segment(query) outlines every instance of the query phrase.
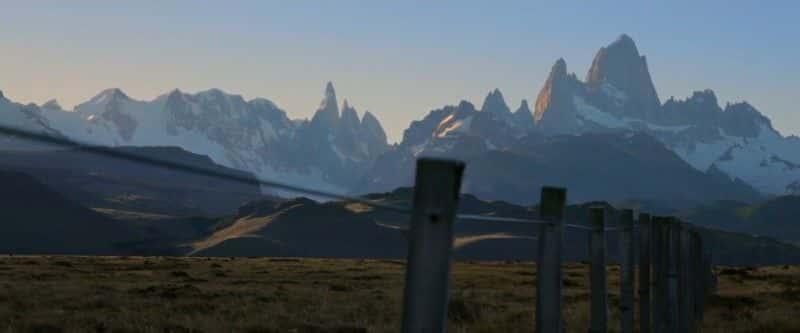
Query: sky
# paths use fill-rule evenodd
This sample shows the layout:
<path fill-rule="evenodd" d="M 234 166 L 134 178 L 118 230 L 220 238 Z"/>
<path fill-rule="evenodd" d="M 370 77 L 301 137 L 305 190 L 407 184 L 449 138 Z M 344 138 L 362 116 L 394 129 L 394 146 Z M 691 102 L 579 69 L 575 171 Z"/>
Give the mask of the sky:
<path fill-rule="evenodd" d="M 149 100 L 176 87 L 189 93 L 216 87 L 248 98 L 263 97 L 274 101 L 293 118 L 310 118 L 321 100 L 327 80 L 333 82 L 340 100 L 345 98 L 362 114 L 366 109 L 378 116 L 391 141 L 398 141 L 411 121 L 421 118 L 431 110 L 467 99 L 479 107 L 488 91 L 499 87 L 513 111 L 523 98 L 533 102 L 556 59 L 563 56 L 570 70 L 583 79 L 597 50 L 625 32 L 636 41 L 640 53 L 647 56 L 650 71 L 662 101 L 672 96 L 683 99 L 696 90 L 713 88 L 721 103 L 747 100 L 764 113 L 783 134 L 800 134 L 800 108 L 794 99 L 800 86 L 800 1 L 770 1 L 768 6 L 757 1 L 358 1 L 343 0 L 331 1 L 28 1 L 0 0 L 0 89 L 12 101 L 42 103 L 55 97 L 68 110 L 109 87 L 119 87 L 134 99 Z"/>

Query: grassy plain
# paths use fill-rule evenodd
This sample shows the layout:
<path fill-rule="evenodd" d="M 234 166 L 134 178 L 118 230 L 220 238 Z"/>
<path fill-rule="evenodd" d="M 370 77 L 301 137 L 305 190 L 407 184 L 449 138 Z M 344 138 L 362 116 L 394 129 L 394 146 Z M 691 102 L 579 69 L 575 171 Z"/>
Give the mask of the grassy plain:
<path fill-rule="evenodd" d="M 404 272 L 402 261 L 266 258 L 90 257 L 4 256 L 0 258 L 0 332 L 399 332 Z M 536 269 L 534 264 L 515 262 L 459 262 L 454 265 L 449 316 L 451 332 L 533 332 Z M 719 268 L 719 293 L 711 298 L 703 328 L 703 332 L 800 332 L 800 267 L 782 267 L 758 268 Z M 566 329 L 571 332 L 586 332 L 588 323 L 588 266 L 583 264 L 569 264 L 564 268 Z M 610 328 L 617 330 L 617 267 L 609 266 L 609 286 Z"/>

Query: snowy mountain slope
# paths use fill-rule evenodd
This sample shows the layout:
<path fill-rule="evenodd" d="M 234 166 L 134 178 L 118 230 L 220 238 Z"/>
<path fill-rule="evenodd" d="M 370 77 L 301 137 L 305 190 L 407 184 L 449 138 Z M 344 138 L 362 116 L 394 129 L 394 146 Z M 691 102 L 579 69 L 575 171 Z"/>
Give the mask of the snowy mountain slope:
<path fill-rule="evenodd" d="M 0 125 L 59 137 L 62 136 L 60 132 L 52 127 L 48 119 L 42 115 L 42 110 L 37 106 L 32 104 L 24 105 L 10 101 L 0 92 Z M 0 135 L 0 149 L 9 150 L 30 150 L 51 149 L 51 147 L 25 140 L 21 140 L 16 138 Z"/>
<path fill-rule="evenodd" d="M 132 99 L 119 89 L 108 89 L 70 111 L 63 110 L 56 102 L 49 102 L 41 107 L 31 106 L 30 110 L 3 99 L 0 103 L 0 121 L 24 128 L 57 133 L 82 142 L 111 146 L 177 146 L 194 153 L 208 156 L 214 161 L 222 165 L 250 172 L 261 177 L 299 185 L 344 193 L 357 176 L 379 154 L 388 149 L 385 133 L 377 119 L 370 113 L 359 119 L 356 110 L 345 102 L 341 117 L 332 84 L 328 83 L 325 97 L 312 120 L 290 120 L 284 111 L 268 100 L 261 98 L 250 100 L 215 89 L 189 94 L 176 89 L 149 102 Z"/>

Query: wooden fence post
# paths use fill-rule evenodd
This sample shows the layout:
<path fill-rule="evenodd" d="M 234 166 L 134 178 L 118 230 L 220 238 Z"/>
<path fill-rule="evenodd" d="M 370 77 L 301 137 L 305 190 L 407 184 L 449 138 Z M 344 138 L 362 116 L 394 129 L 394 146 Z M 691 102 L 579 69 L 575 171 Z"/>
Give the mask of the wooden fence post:
<path fill-rule="evenodd" d="M 621 332 L 626 333 L 630 333 L 634 331 L 634 314 L 635 310 L 634 291 L 635 284 L 634 263 L 633 215 L 633 211 L 629 209 L 621 210 L 619 218 L 620 242 L 620 299 L 619 310 L 620 316 Z"/>
<path fill-rule="evenodd" d="M 591 229 L 589 239 L 590 256 L 591 262 L 590 269 L 591 307 L 590 311 L 591 315 L 590 332 L 607 332 L 607 294 L 606 271 L 605 236 L 605 225 L 604 221 L 606 210 L 604 207 L 596 207 L 590 209 L 589 213 Z"/>
<path fill-rule="evenodd" d="M 693 274 L 692 281 L 694 288 L 695 299 L 694 314 L 696 330 L 699 330 L 699 326 L 701 323 L 703 316 L 703 304 L 705 297 L 705 292 L 703 288 L 702 279 L 703 275 L 702 262 L 703 254 L 702 241 L 698 231 L 694 230 L 692 233 L 693 247 L 694 254 L 693 259 Z"/>
<path fill-rule="evenodd" d="M 408 258 L 405 281 L 402 332 L 445 332 L 447 324 L 447 310 L 449 293 L 450 268 L 452 255 L 453 233 L 453 223 L 455 218 L 464 166 L 462 162 L 426 158 L 417 160 L 417 165 L 413 205 L 409 234 Z"/>
<path fill-rule="evenodd" d="M 651 307 L 650 303 L 651 287 L 650 275 L 651 265 L 651 230 L 650 216 L 643 213 L 639 215 L 639 294 L 639 306 L 640 332 L 645 333 L 650 333 L 651 328 L 650 315 Z"/>
<path fill-rule="evenodd" d="M 693 303 L 692 299 L 693 295 L 691 287 L 691 242 L 690 238 L 691 230 L 688 224 L 682 222 L 678 224 L 680 225 L 679 235 L 679 246 L 678 289 L 678 332 L 691 332 L 691 327 L 693 310 L 692 309 Z"/>
<path fill-rule="evenodd" d="M 563 237 L 562 233 L 564 212 L 566 201 L 566 188 L 543 187 L 541 191 L 540 206 L 540 219 L 551 223 L 541 225 L 538 237 L 538 259 L 536 311 L 536 332 L 562 332 L 562 257 Z"/>
<path fill-rule="evenodd" d="M 653 299 L 652 308 L 653 332 L 659 333 L 664 332 L 667 297 L 666 277 L 667 273 L 667 243 L 666 241 L 667 237 L 665 218 L 661 217 L 653 217 L 651 225 L 651 245 L 653 263 L 652 280 L 652 288 L 651 288 Z"/>
<path fill-rule="evenodd" d="M 674 217 L 667 218 L 668 228 L 668 256 L 668 266 L 667 283 L 668 289 L 666 319 L 665 324 L 667 332 L 677 332 L 678 324 L 678 268 L 680 264 L 680 225 Z"/>
<path fill-rule="evenodd" d="M 697 332 L 698 328 L 700 315 L 699 310 L 699 302 L 702 297 L 697 282 L 700 272 L 698 268 L 699 259 L 701 255 L 701 252 L 698 246 L 698 231 L 693 227 L 689 233 L 690 251 L 690 259 L 689 263 L 690 267 L 689 282 L 691 293 L 690 298 L 690 322 L 689 333 Z"/>

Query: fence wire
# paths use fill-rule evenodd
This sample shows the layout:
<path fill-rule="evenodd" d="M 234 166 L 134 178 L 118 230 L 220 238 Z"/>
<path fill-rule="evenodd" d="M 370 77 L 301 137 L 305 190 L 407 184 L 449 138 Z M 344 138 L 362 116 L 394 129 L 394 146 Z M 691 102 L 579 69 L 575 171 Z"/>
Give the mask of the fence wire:
<path fill-rule="evenodd" d="M 457 219 L 463 220 L 485 222 L 513 223 L 538 225 L 539 224 L 549 224 L 553 222 L 550 222 L 541 220 L 529 219 L 506 217 L 502 217 L 490 216 L 471 214 L 457 214 Z"/>
<path fill-rule="evenodd" d="M 131 162 L 175 170 L 198 175 L 227 180 L 250 185 L 257 185 L 297 193 L 315 196 L 330 199 L 358 203 L 399 213 L 410 214 L 411 208 L 376 201 L 355 196 L 351 196 L 320 190 L 288 184 L 276 181 L 227 173 L 219 171 L 176 162 L 153 158 L 141 155 L 113 149 L 109 147 L 94 145 L 73 140 L 0 125 L 0 133 L 15 137 L 57 146 L 79 150 Z"/>
<path fill-rule="evenodd" d="M 412 214 L 411 207 L 390 204 L 357 196 L 353 196 L 294 185 L 256 177 L 248 177 L 171 161 L 163 160 L 114 149 L 110 147 L 95 145 L 78 141 L 6 126 L 0 124 L 0 133 L 10 136 L 51 145 L 69 148 L 126 161 L 215 178 L 251 185 L 256 185 L 301 194 L 314 196 L 327 199 L 357 203 L 402 214 Z M 457 219 L 467 221 L 537 225 L 553 223 L 548 221 L 522 218 L 489 216 L 473 214 L 456 214 Z M 590 227 L 573 224 L 563 224 L 567 227 L 585 230 L 595 230 Z M 606 231 L 613 231 L 617 228 L 607 228 Z"/>

